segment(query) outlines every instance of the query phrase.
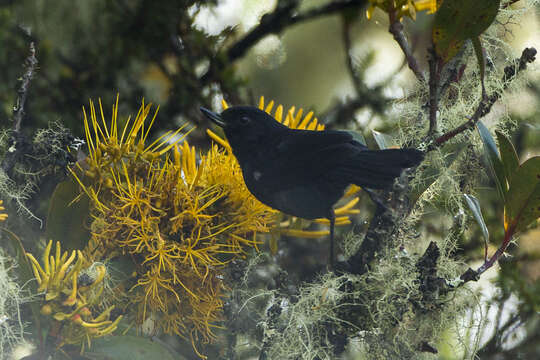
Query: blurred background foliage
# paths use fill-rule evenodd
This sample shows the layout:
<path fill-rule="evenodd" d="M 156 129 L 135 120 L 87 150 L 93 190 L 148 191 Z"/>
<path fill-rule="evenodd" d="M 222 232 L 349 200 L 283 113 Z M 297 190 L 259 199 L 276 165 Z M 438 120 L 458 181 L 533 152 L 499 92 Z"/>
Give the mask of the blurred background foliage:
<path fill-rule="evenodd" d="M 82 107 L 91 99 L 101 98 L 107 114 L 119 93 L 120 114 L 136 114 L 142 100 L 160 105 L 158 119 L 152 130 L 154 136 L 186 124 L 197 127 L 189 136 L 190 143 L 204 149 L 211 145 L 205 129 L 211 126 L 198 110 L 201 105 L 219 110 L 222 97 L 230 104 L 257 104 L 260 95 L 289 107 L 293 105 L 314 111 L 327 128 L 347 128 L 362 132 L 370 145 L 375 145 L 370 130 L 393 134 L 397 132 L 397 105 L 416 90 L 414 75 L 407 67 L 402 53 L 387 28 L 387 21 L 382 11 L 375 11 L 370 22 L 365 17 L 366 1 L 355 1 L 340 11 L 331 11 L 291 24 L 284 22 L 276 33 L 270 34 L 239 52 L 231 52 L 254 27 L 274 16 L 289 17 L 293 14 L 304 14 L 330 4 L 326 0 L 285 1 L 233 0 L 196 1 L 182 0 L 0 0 L 0 127 L 12 128 L 12 114 L 30 41 L 34 41 L 39 64 L 29 91 L 21 130 L 29 136 L 55 122 L 63 124 L 76 137 L 84 137 Z M 532 230 L 524 234 L 497 271 L 490 271 L 482 283 L 488 317 L 493 319 L 483 332 L 479 355 L 483 359 L 511 359 L 521 353 L 524 359 L 540 355 L 540 326 L 538 317 L 540 290 L 540 231 Z M 496 109 L 496 113 L 509 116 L 516 125 L 511 133 L 520 161 L 540 153 L 540 77 L 538 71 L 529 71 L 526 86 L 508 95 L 505 105 Z M 277 261 L 298 282 L 312 279 L 325 266 L 327 246 L 324 239 L 298 239 L 281 241 Z M 539 8 L 537 4 L 517 21 L 507 24 L 507 52 L 517 58 L 525 46 L 539 47 Z M 425 54 L 430 39 L 431 15 L 418 12 L 416 21 L 404 19 L 409 38 L 422 68 L 427 69 Z M 487 177 L 477 196 L 481 200 L 484 219 L 494 239 L 502 237 L 500 204 Z M 481 261 L 483 247 L 481 230 L 469 216 L 456 256 L 469 264 Z M 6 204 L 13 230 L 19 235 L 28 249 L 35 249 L 43 229 L 37 221 L 25 217 L 16 221 L 15 209 Z M 449 220 L 435 212 L 426 214 L 420 230 L 429 238 L 444 238 L 452 225 L 461 226 L 462 213 Z M 35 195 L 30 201 L 30 211 L 45 220 L 49 198 Z M 357 233 L 364 231 L 372 207 L 365 196 L 362 211 L 351 228 Z M 440 358 L 455 359 L 452 349 L 440 348 Z M 511 6 L 524 6 L 519 0 Z M 51 189 L 45 183 L 39 189 Z"/>

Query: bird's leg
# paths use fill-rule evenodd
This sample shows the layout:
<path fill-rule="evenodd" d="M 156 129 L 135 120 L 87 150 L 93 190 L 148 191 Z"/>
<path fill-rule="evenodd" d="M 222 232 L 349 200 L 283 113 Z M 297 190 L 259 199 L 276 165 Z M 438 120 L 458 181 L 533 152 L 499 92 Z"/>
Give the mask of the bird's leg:
<path fill-rule="evenodd" d="M 334 209 L 331 209 L 328 218 L 330 222 L 330 247 L 329 262 L 330 270 L 334 270 L 334 260 L 335 262 L 334 255 L 334 236 L 335 218 L 335 214 Z"/>
<path fill-rule="evenodd" d="M 370 189 L 366 188 L 362 188 L 362 190 L 366 192 L 369 196 L 372 201 L 378 206 L 376 207 L 382 207 L 380 208 L 386 209 L 387 207 L 387 205 L 385 205 L 381 197 L 374 191 Z"/>

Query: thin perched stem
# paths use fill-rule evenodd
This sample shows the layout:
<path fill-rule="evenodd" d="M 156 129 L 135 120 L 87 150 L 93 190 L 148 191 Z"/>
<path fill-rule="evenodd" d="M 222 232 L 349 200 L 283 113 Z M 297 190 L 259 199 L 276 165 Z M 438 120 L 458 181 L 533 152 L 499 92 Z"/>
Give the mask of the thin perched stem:
<path fill-rule="evenodd" d="M 473 115 L 465 122 L 434 140 L 427 150 L 429 151 L 441 146 L 449 140 L 453 138 L 457 135 L 467 130 L 473 129 L 479 119 L 488 114 L 494 104 L 502 95 L 502 91 L 498 91 L 487 97 L 483 97 Z M 504 85 L 503 90 L 507 88 L 510 83 L 520 71 L 526 69 L 527 64 L 535 61 L 535 57 L 537 52 L 535 48 L 525 48 L 522 53 L 521 57 L 515 61 L 515 64 L 506 66 L 504 70 L 503 81 Z"/>
<path fill-rule="evenodd" d="M 35 56 L 35 47 L 34 42 L 30 42 L 30 52 L 29 56 L 25 60 L 26 69 L 22 77 L 21 85 L 18 91 L 18 95 L 16 104 L 13 109 L 13 129 L 17 134 L 20 130 L 21 124 L 23 118 L 25 114 L 24 107 L 26 100 L 31 80 L 33 77 L 38 62 Z"/>
<path fill-rule="evenodd" d="M 429 125 L 428 136 L 433 135 L 436 130 L 437 126 L 437 120 L 438 98 L 439 82 L 438 61 L 434 48 L 430 48 L 429 67 Z"/>
<path fill-rule="evenodd" d="M 21 85 L 17 92 L 18 96 L 17 97 L 15 106 L 13 108 L 13 131 L 11 134 L 11 141 L 15 144 L 14 151 L 7 152 L 5 157 L 2 160 L 1 167 L 4 172 L 10 176 L 12 169 L 17 161 L 19 159 L 25 154 L 25 145 L 28 141 L 24 133 L 20 131 L 22 121 L 25 115 L 24 105 L 25 105 L 31 81 L 38 63 L 35 53 L 35 49 L 34 42 L 31 42 L 29 47 L 30 49 L 30 53 L 25 61 L 25 70 L 22 76 Z"/>
<path fill-rule="evenodd" d="M 476 271 L 477 275 L 479 276 L 492 266 L 497 261 L 507 248 L 510 243 L 514 231 L 510 230 L 508 230 L 505 235 L 505 237 L 501 245 L 493 255 L 479 267 Z"/>
<path fill-rule="evenodd" d="M 389 18 L 390 22 L 389 31 L 393 36 L 395 40 L 399 45 L 403 52 L 406 58 L 409 67 L 413 72 L 419 81 L 425 81 L 424 76 L 421 71 L 417 61 L 412 52 L 405 35 L 404 30 L 403 24 L 401 23 L 396 15 L 397 10 L 389 10 Z"/>

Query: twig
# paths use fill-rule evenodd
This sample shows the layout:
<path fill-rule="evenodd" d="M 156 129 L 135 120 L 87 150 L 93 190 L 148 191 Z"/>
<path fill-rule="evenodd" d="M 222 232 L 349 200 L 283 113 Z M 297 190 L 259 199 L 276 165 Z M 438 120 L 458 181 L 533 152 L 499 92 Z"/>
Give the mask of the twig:
<path fill-rule="evenodd" d="M 430 49 L 429 64 L 429 125 L 428 136 L 433 135 L 436 130 L 437 126 L 437 117 L 438 101 L 439 73 L 437 63 L 438 65 L 438 59 L 434 48 L 433 47 Z"/>
<path fill-rule="evenodd" d="M 490 96 L 483 98 L 472 116 L 465 122 L 434 140 L 432 144 L 428 148 L 428 152 L 442 145 L 459 134 L 467 130 L 473 129 L 479 119 L 488 114 L 494 104 L 502 95 L 502 91 L 497 91 Z M 535 61 L 535 57 L 537 52 L 535 48 L 525 48 L 522 53 L 521 57 L 515 61 L 515 64 L 506 66 L 504 70 L 503 81 L 503 90 L 505 90 L 518 73 L 526 68 L 527 64 Z"/>
<path fill-rule="evenodd" d="M 327 127 L 330 128 L 334 127 L 341 128 L 349 123 L 353 117 L 354 113 L 359 109 L 365 107 L 369 107 L 375 111 L 382 114 L 382 110 L 390 100 L 385 97 L 381 94 L 383 86 L 376 86 L 375 88 L 365 89 L 359 94 L 357 98 L 345 100 L 345 102 L 334 105 L 327 111 L 321 115 L 321 118 Z"/>
<path fill-rule="evenodd" d="M 399 45 L 403 52 L 406 58 L 409 67 L 413 72 L 419 81 L 425 81 L 424 75 L 422 73 L 416 59 L 412 53 L 412 51 L 409 45 L 403 30 L 404 30 L 403 24 L 399 20 L 397 16 L 397 10 L 389 10 L 389 18 L 390 22 L 389 31 L 393 36 L 395 40 Z"/>
<path fill-rule="evenodd" d="M 445 81 L 440 85 L 438 93 L 438 97 L 441 98 L 445 94 L 447 90 L 453 82 L 459 82 L 463 74 L 467 64 L 463 64 L 459 61 L 455 61 L 455 64 L 446 64 L 445 67 L 447 75 Z M 439 74 L 439 81 L 441 77 Z"/>
<path fill-rule="evenodd" d="M 13 151 L 8 151 L 2 161 L 1 167 L 4 172 L 9 176 L 14 165 L 20 157 L 24 154 L 28 141 L 21 131 L 21 124 L 25 114 L 24 108 L 28 93 L 31 80 L 33 77 L 38 62 L 35 56 L 35 49 L 34 42 L 30 42 L 30 53 L 25 60 L 25 70 L 22 76 L 21 85 L 17 92 L 18 94 L 15 105 L 13 108 L 13 131 L 11 134 L 11 138 Z"/>
<path fill-rule="evenodd" d="M 355 68 L 354 60 L 352 54 L 352 44 L 350 34 L 350 28 L 351 22 L 344 17 L 342 23 L 342 36 L 346 53 L 346 58 L 347 68 L 355 89 L 356 91 L 356 95 L 359 96 L 362 92 L 362 84 L 360 79 Z"/>
<path fill-rule="evenodd" d="M 406 197 L 409 179 L 407 172 L 404 172 L 396 182 L 391 190 L 382 191 L 380 194 L 364 189 L 368 194 L 376 205 L 376 209 L 368 229 L 358 250 L 347 261 L 338 263 L 335 269 L 339 272 L 348 272 L 359 275 L 363 274 L 368 271 L 370 265 L 382 251 L 385 248 L 393 245 L 389 243 L 390 239 L 397 238 L 392 236 L 397 233 L 405 218 L 409 215 L 412 208 Z"/>
<path fill-rule="evenodd" d="M 462 281 L 463 279 L 463 283 L 470 281 L 474 281 L 478 280 L 481 275 L 495 264 L 506 250 L 512 239 L 515 229 L 511 227 L 510 229 L 506 230 L 504 239 L 500 246 L 495 253 L 480 266 L 477 270 L 473 270 L 470 268 L 463 274 L 459 277 Z"/>
<path fill-rule="evenodd" d="M 241 57 L 257 42 L 265 36 L 269 34 L 277 34 L 284 30 L 286 27 L 319 17 L 332 14 L 350 8 L 360 7 L 366 4 L 367 0 L 349 0 L 335 1 L 320 7 L 309 10 L 301 14 L 292 14 L 299 4 L 298 0 L 293 0 L 282 6 L 278 5 L 272 13 L 266 14 L 262 17 L 259 24 L 242 38 L 228 49 L 227 54 L 228 58 L 231 62 Z"/>
<path fill-rule="evenodd" d="M 25 115 L 24 108 L 31 79 L 32 79 L 38 62 L 35 56 L 35 49 L 34 42 L 30 42 L 30 52 L 29 56 L 25 59 L 26 70 L 23 75 L 20 88 L 18 90 L 18 96 L 16 104 L 13 109 L 13 129 L 17 134 L 20 130 L 21 123 L 24 116 Z"/>

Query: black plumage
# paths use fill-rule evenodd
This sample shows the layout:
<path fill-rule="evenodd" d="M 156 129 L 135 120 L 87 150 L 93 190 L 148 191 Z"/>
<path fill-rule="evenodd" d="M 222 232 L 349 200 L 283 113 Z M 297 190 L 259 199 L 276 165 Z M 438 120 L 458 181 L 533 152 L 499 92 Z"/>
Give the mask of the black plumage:
<path fill-rule="evenodd" d="M 210 119 L 223 128 L 232 150 L 240 165 L 246 185 L 250 192 L 263 203 L 287 214 L 307 219 L 326 218 L 331 221 L 331 261 L 333 261 L 333 230 L 335 217 L 333 206 L 343 195 L 346 188 L 351 184 L 370 189 L 384 189 L 391 186 L 395 178 L 399 176 L 403 169 L 417 165 L 423 159 L 423 153 L 415 149 L 403 149 L 369 150 L 366 146 L 355 140 L 350 132 L 333 130 L 317 131 L 291 129 L 281 124 L 264 111 L 248 106 L 235 106 L 227 109 L 220 114 L 201 108 L 202 112 Z"/>

